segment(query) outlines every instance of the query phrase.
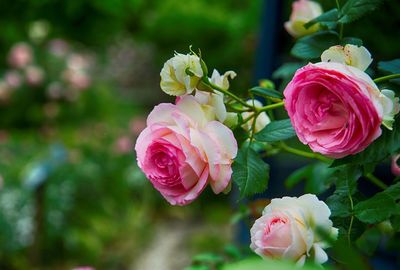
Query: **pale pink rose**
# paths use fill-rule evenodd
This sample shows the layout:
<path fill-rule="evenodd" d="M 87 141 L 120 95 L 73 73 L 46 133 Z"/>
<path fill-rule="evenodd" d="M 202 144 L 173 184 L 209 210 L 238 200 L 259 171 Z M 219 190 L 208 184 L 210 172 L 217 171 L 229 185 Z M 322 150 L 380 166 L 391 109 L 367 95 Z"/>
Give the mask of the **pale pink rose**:
<path fill-rule="evenodd" d="M 237 153 L 237 144 L 231 130 L 217 121 L 210 121 L 200 105 L 193 96 L 183 96 L 176 105 L 165 103 L 156 106 L 147 118 L 147 126 L 139 136 L 135 146 L 139 166 L 153 185 L 165 198 L 168 202 L 174 205 L 185 205 L 195 200 L 209 183 L 216 194 L 225 190 L 229 185 L 232 173 L 231 164 Z"/>
<path fill-rule="evenodd" d="M 144 117 L 140 116 L 135 118 L 130 121 L 130 129 L 132 134 L 136 136 L 140 134 L 146 127 L 146 120 Z"/>
<path fill-rule="evenodd" d="M 10 87 L 8 88 L 14 89 L 20 87 L 23 81 L 23 80 L 19 72 L 15 70 L 10 70 L 12 71 L 7 71 L 4 76 L 4 79 L 7 84 Z"/>
<path fill-rule="evenodd" d="M 26 66 L 32 62 L 32 50 L 31 46 L 26 43 L 20 42 L 22 43 L 18 43 L 12 47 L 9 53 L 8 57 L 8 61 L 10 65 L 16 68 L 22 68 Z"/>
<path fill-rule="evenodd" d="M 34 66 L 28 66 L 26 70 L 26 80 L 28 84 L 32 86 L 36 86 L 40 85 L 43 81 L 44 77 L 44 71 L 40 67 Z"/>
<path fill-rule="evenodd" d="M 297 135 L 301 142 L 309 145 L 312 150 L 333 158 L 338 158 L 357 153 L 363 150 L 373 141 L 381 135 L 381 125 L 384 113 L 384 108 L 382 104 L 382 95 L 376 85 L 368 75 L 359 69 L 339 63 L 327 62 L 322 62 L 315 64 L 310 64 L 298 70 L 284 91 L 285 101 L 285 106 Z"/>
<path fill-rule="evenodd" d="M 63 77 L 68 84 L 74 89 L 83 90 L 89 87 L 91 83 L 91 79 L 89 75 L 82 71 L 72 70 L 73 69 L 68 69 L 63 72 Z"/>
<path fill-rule="evenodd" d="M 316 234 L 316 229 L 322 230 L 336 238 L 338 230 L 332 226 L 332 222 L 329 218 L 331 213 L 326 204 L 318 199 L 315 195 L 310 194 L 306 194 L 300 197 L 284 197 L 280 199 L 273 199 L 269 205 L 264 209 L 261 217 L 256 220 L 250 231 L 251 235 L 251 243 L 250 247 L 259 255 L 263 257 L 288 259 L 296 261 L 301 265 L 305 262 L 306 258 L 313 254 L 315 263 L 322 263 L 326 262 L 328 258 L 323 248 L 327 248 L 327 244 Z"/>
<path fill-rule="evenodd" d="M 398 154 L 394 156 L 393 155 L 392 160 L 391 169 L 393 174 L 397 176 L 400 176 L 400 167 L 398 163 L 400 158 L 400 154 Z"/>
<path fill-rule="evenodd" d="M 117 139 L 117 140 L 114 147 L 115 151 L 120 154 L 126 154 L 131 152 L 133 148 L 133 144 L 131 139 L 127 136 L 122 136 Z"/>
<path fill-rule="evenodd" d="M 292 7 L 292 12 L 289 20 L 284 25 L 284 26 L 288 33 L 294 37 L 300 37 L 318 31 L 320 25 L 315 24 L 311 27 L 307 29 L 303 25 L 308 22 L 317 17 L 323 13 L 323 11 L 320 4 L 316 2 L 307 0 L 298 0 L 293 2 Z"/>
<path fill-rule="evenodd" d="M 60 39 L 54 39 L 49 42 L 49 51 L 56 56 L 61 57 L 65 56 L 68 52 L 70 48 L 69 44 L 64 40 Z"/>
<path fill-rule="evenodd" d="M 94 270 L 96 269 L 90 266 L 81 266 L 73 268 L 73 270 Z"/>

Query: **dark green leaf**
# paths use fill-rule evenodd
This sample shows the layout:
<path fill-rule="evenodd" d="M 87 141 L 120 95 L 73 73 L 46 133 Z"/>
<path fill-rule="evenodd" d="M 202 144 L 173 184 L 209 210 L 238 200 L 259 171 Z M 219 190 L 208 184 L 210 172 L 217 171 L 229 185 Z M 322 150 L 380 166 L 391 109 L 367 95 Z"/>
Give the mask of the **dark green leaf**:
<path fill-rule="evenodd" d="M 373 255 L 378 246 L 379 242 L 381 238 L 381 234 L 378 228 L 377 227 L 373 227 L 368 229 L 356 240 L 356 243 L 357 247 L 369 256 Z"/>
<path fill-rule="evenodd" d="M 317 32 L 311 35 L 309 35 L 299 39 L 294 46 L 291 51 L 292 55 L 301 59 L 315 59 L 320 57 L 323 51 L 324 51 L 332 46 L 337 45 L 340 43 L 339 37 L 337 33 L 333 31 L 323 31 L 321 32 Z"/>
<path fill-rule="evenodd" d="M 382 61 L 378 63 L 378 69 L 386 73 L 395 74 L 396 74 L 400 73 L 400 59 L 393 59 L 395 60 L 387 61 Z"/>
<path fill-rule="evenodd" d="M 304 66 L 304 63 L 288 63 L 284 64 L 280 67 L 272 74 L 272 78 L 275 79 L 285 79 L 293 77 L 294 73 L 300 68 Z"/>
<path fill-rule="evenodd" d="M 251 88 L 249 91 L 254 94 L 263 97 L 271 97 L 281 99 L 283 99 L 283 94 L 277 90 L 260 87 L 253 87 L 255 88 Z"/>
<path fill-rule="evenodd" d="M 282 120 L 274 121 L 270 123 L 263 129 L 256 134 L 255 135 L 255 139 L 262 142 L 274 142 L 282 140 L 285 140 L 295 136 L 296 134 L 289 119 L 284 119 L 286 120 Z"/>
<path fill-rule="evenodd" d="M 234 161 L 232 168 L 233 168 L 233 173 L 232 178 L 234 182 L 238 185 L 240 193 L 240 199 L 251 196 L 255 194 L 260 193 L 266 190 L 268 184 L 269 176 L 269 165 L 264 162 L 254 150 L 248 147 L 244 146 L 239 151 L 237 156 Z"/>
<path fill-rule="evenodd" d="M 345 158 L 335 160 L 332 164 L 331 167 L 339 166 L 345 164 L 355 164 L 376 163 L 380 162 L 392 154 L 397 153 L 400 149 L 400 119 L 398 116 L 393 126 L 393 130 L 391 131 L 384 128 L 382 134 L 379 138 L 363 151 L 355 155 L 344 157 Z"/>
<path fill-rule="evenodd" d="M 308 29 L 310 27 L 317 23 L 319 23 L 323 26 L 325 26 L 330 29 L 332 29 L 336 27 L 338 19 L 339 19 L 339 13 L 337 8 L 334 8 L 324 13 L 312 20 L 308 22 L 303 26 Z"/>
<path fill-rule="evenodd" d="M 381 222 L 389 218 L 396 209 L 396 204 L 393 198 L 387 194 L 381 192 L 366 200 L 359 203 L 354 207 L 355 215 L 360 221 L 371 224 Z"/>
<path fill-rule="evenodd" d="M 370 12 L 378 8 L 378 6 L 384 1 L 382 0 L 348 0 L 342 8 L 341 11 L 341 17 L 339 20 L 340 23 L 349 23 L 354 21 L 360 18 L 369 12 Z"/>
<path fill-rule="evenodd" d="M 347 37 L 343 38 L 340 44 L 344 46 L 344 45 L 349 44 L 360 46 L 364 45 L 363 44 L 363 41 L 361 39 L 352 37 Z"/>
<path fill-rule="evenodd" d="M 400 232 L 400 212 L 399 214 L 392 217 L 390 221 L 392 227 L 395 232 Z"/>
<path fill-rule="evenodd" d="M 333 179 L 333 174 L 335 173 L 336 169 L 329 168 L 327 164 L 321 163 L 316 163 L 301 168 L 297 170 L 293 173 L 286 179 L 285 184 L 287 188 L 291 188 L 300 182 L 300 181 L 304 180 L 306 181 L 305 188 L 306 193 L 320 194 L 329 188 Z"/>
<path fill-rule="evenodd" d="M 327 203 L 332 213 L 332 217 L 346 217 L 351 215 L 351 209 L 350 196 L 356 193 L 357 187 L 357 181 L 361 175 L 361 171 L 358 167 L 352 166 L 343 166 L 335 173 L 337 174 L 336 181 L 336 189 L 333 195 L 332 195 L 327 199 Z"/>

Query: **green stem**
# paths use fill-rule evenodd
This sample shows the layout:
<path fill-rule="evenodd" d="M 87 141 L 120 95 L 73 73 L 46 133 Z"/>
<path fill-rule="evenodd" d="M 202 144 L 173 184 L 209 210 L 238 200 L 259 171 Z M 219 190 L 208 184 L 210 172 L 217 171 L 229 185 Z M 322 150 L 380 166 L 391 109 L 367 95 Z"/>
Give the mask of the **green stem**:
<path fill-rule="evenodd" d="M 269 105 L 258 108 L 255 109 L 259 112 L 261 112 L 270 110 L 284 106 L 284 102 L 282 102 L 284 101 L 280 102 Z"/>
<path fill-rule="evenodd" d="M 370 173 L 368 174 L 365 175 L 365 176 L 369 181 L 377 186 L 382 189 L 385 190 L 388 186 L 384 183 L 378 178 L 377 177 Z"/>
<path fill-rule="evenodd" d="M 206 77 L 204 77 L 203 80 L 204 83 L 209 86 L 215 90 L 216 90 L 230 97 L 235 100 L 239 103 L 245 107 L 254 109 L 254 107 L 248 104 L 240 98 L 234 94 L 216 85 L 209 81 L 210 80 Z"/>
<path fill-rule="evenodd" d="M 344 28 L 344 24 L 342 23 L 340 23 L 339 36 L 340 40 L 344 39 L 343 38 Z"/>
<path fill-rule="evenodd" d="M 338 10 L 340 10 L 340 7 L 339 0 L 336 0 L 336 5 Z"/>
<path fill-rule="evenodd" d="M 352 214 L 351 216 L 348 232 L 347 236 L 348 240 L 348 245 L 351 246 L 351 232 L 353 224 L 354 219 L 354 215 Z M 348 195 L 350 203 L 351 209 L 351 213 L 353 213 L 354 204 L 352 198 L 351 194 L 349 193 Z"/>
<path fill-rule="evenodd" d="M 374 79 L 375 84 L 376 83 L 379 83 L 385 81 L 393 79 L 400 78 L 400 74 L 391 74 L 393 75 L 389 75 L 381 77 Z"/>
<path fill-rule="evenodd" d="M 283 150 L 289 153 L 296 154 L 294 155 L 302 156 L 308 158 L 317 159 L 321 161 L 326 163 L 330 163 L 331 161 L 331 160 L 323 156 L 316 153 L 313 153 L 304 151 L 294 148 L 291 147 L 282 142 L 281 141 L 280 148 Z"/>

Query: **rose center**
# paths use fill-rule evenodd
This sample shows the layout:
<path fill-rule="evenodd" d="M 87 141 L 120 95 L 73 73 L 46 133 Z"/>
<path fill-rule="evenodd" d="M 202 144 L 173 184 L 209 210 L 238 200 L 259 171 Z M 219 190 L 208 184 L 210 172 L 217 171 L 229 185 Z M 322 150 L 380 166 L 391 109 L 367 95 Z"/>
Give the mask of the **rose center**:
<path fill-rule="evenodd" d="M 267 225 L 264 232 L 264 236 L 266 237 L 272 232 L 277 228 L 275 227 L 280 227 L 280 225 L 283 225 L 287 223 L 287 220 L 279 217 L 275 217 L 269 222 L 268 227 Z"/>

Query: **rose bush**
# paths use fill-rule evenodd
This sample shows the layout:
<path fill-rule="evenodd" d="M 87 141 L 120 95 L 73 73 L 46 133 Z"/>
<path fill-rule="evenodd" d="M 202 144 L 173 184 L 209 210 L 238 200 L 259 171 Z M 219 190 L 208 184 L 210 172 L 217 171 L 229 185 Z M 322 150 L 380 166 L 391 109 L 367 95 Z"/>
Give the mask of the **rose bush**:
<path fill-rule="evenodd" d="M 155 107 L 147 119 L 147 126 L 139 136 L 136 143 L 135 148 L 137 155 L 138 164 L 156 189 L 164 196 L 167 201 L 174 205 L 185 205 L 195 200 L 209 183 L 214 193 L 220 193 L 229 186 L 232 170 L 231 165 L 237 152 L 237 146 L 236 141 L 231 130 L 219 122 L 214 120 L 216 115 L 211 116 L 204 111 L 200 103 L 192 96 L 184 96 L 178 100 L 177 104 L 161 104 Z"/>
<path fill-rule="evenodd" d="M 316 232 L 316 229 L 323 230 L 336 238 L 338 230 L 332 226 L 332 222 L 329 218 L 331 213 L 327 205 L 312 194 L 306 194 L 298 198 L 294 197 L 285 197 L 278 199 L 273 199 L 269 205 L 265 207 L 260 218 L 256 220 L 250 231 L 251 235 L 251 248 L 258 254 L 265 257 L 289 259 L 297 261 L 299 265 L 303 265 L 306 258 L 312 255 L 315 262 L 320 264 L 326 262 L 328 258 L 323 248 L 327 247 L 327 244 L 323 242 Z"/>

